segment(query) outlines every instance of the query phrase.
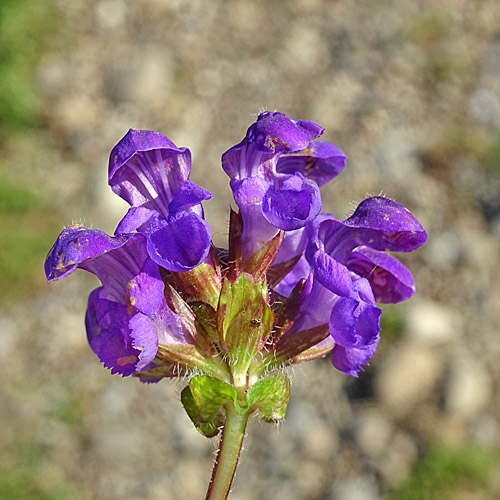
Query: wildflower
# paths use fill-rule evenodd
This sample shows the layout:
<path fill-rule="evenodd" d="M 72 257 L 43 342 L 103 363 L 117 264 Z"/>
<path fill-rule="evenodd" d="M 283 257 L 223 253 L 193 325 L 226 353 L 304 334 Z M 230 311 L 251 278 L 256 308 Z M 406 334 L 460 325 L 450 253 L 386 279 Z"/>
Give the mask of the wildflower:
<path fill-rule="evenodd" d="M 116 234 L 122 234 L 137 230 L 146 234 L 149 255 L 157 264 L 171 271 L 186 271 L 197 266 L 207 257 L 210 246 L 211 234 L 210 228 L 203 217 L 202 201 L 210 199 L 212 194 L 188 180 L 191 166 L 191 154 L 186 148 L 178 148 L 166 137 L 156 132 L 130 130 L 111 152 L 109 163 L 109 183 L 115 193 L 124 199 L 132 206 L 117 227 Z"/>
<path fill-rule="evenodd" d="M 85 320 L 88 341 L 92 349 L 107 368 L 124 376 L 147 370 L 157 371 L 158 377 L 146 377 L 143 381 L 154 382 L 162 378 L 182 375 L 188 367 L 195 368 L 203 359 L 196 359 L 196 352 L 207 348 L 201 335 L 193 335 L 193 330 L 186 327 L 188 318 L 176 314 L 166 303 L 170 295 L 163 282 L 157 264 L 147 255 L 146 235 L 135 233 L 111 237 L 99 230 L 94 230 L 76 225 L 63 230 L 48 255 L 45 266 L 46 275 L 51 282 L 67 276 L 79 267 L 97 276 L 103 285 L 90 293 Z"/>
<path fill-rule="evenodd" d="M 313 122 L 300 120 L 295 122 L 282 113 L 265 112 L 260 114 L 256 122 L 248 128 L 245 138 L 241 142 L 224 153 L 222 157 L 223 170 L 231 177 L 230 185 L 243 220 L 242 246 L 244 256 L 249 257 L 256 252 L 281 230 L 290 231 L 302 228 L 316 217 L 322 208 L 319 187 L 340 173 L 345 165 L 346 157 L 342 151 L 332 144 L 315 140 L 323 134 L 324 128 Z M 299 254 L 303 251 L 300 246 L 296 249 Z M 288 250 L 287 257 L 293 257 Z"/>
<path fill-rule="evenodd" d="M 363 201 L 349 218 L 343 221 L 323 213 L 319 187 L 341 173 L 347 156 L 333 144 L 318 140 L 324 129 L 313 121 L 293 121 L 284 114 L 265 112 L 249 127 L 244 139 L 221 156 L 223 169 L 228 174 L 239 213 L 231 215 L 229 251 L 217 251 L 211 246 L 211 231 L 203 216 L 202 203 L 213 195 L 189 180 L 191 153 L 157 132 L 130 130 L 111 152 L 109 164 L 109 183 L 115 193 L 132 205 L 112 236 L 76 225 L 63 231 L 48 256 L 45 270 L 49 281 L 65 277 L 78 267 L 96 274 L 103 284 L 90 295 L 86 319 L 89 344 L 106 366 L 123 375 L 135 374 L 147 382 L 195 369 L 230 381 L 235 377 L 234 369 L 259 376 L 270 368 L 323 356 L 332 351 L 332 363 L 339 370 L 355 377 L 375 352 L 379 339 L 380 310 L 375 302 L 397 302 L 409 298 L 416 289 L 410 272 L 386 251 L 411 251 L 425 242 L 426 233 L 408 210 L 387 198 L 375 197 Z M 240 327 L 228 325 L 228 317 Z"/>
<path fill-rule="evenodd" d="M 374 354 L 379 341 L 380 302 L 400 302 L 414 295 L 415 285 L 410 271 L 388 252 L 410 252 L 425 243 L 427 234 L 409 211 L 392 200 L 377 196 L 362 201 L 351 216 L 342 221 L 324 213 L 319 188 L 339 174 L 345 166 L 346 156 L 337 146 L 318 140 L 324 129 L 314 122 L 291 119 L 284 114 L 265 112 L 249 127 L 243 140 L 222 155 L 222 167 L 229 177 L 238 212 L 230 213 L 228 249 L 217 249 L 212 245 L 210 227 L 204 219 L 202 203 L 213 195 L 190 181 L 191 153 L 157 132 L 130 130 L 111 152 L 109 164 L 109 183 L 113 191 L 132 205 L 112 235 L 77 225 L 63 230 L 46 258 L 45 270 L 48 281 L 60 280 L 79 268 L 95 274 L 103 284 L 89 295 L 85 322 L 89 344 L 104 365 L 122 376 L 134 375 L 144 382 L 157 382 L 163 378 L 190 375 L 189 385 L 182 391 L 181 400 L 196 428 L 207 437 L 215 436 L 223 425 L 232 432 L 225 432 L 206 499 L 227 498 L 249 414 L 256 412 L 269 423 L 284 418 L 289 396 L 289 380 L 283 367 L 331 354 L 333 365 L 343 373 L 356 377 Z"/>
<path fill-rule="evenodd" d="M 329 346 L 333 349 L 332 362 L 339 371 L 356 376 L 374 353 L 379 340 L 379 319 L 381 311 L 375 306 L 375 300 L 396 303 L 411 297 L 416 290 L 410 271 L 395 258 L 387 254 L 386 250 L 408 252 L 421 246 L 426 241 L 426 233 L 410 212 L 399 204 L 382 197 L 364 199 L 350 218 L 340 222 L 330 215 L 320 215 L 308 228 L 309 237 L 305 255 L 294 269 L 289 273 L 287 282 L 277 288 L 286 295 L 295 284 L 308 277 L 312 280 L 311 293 L 304 299 L 290 334 L 299 328 L 303 329 L 315 327 L 328 322 L 331 339 L 322 343 L 321 355 Z"/>

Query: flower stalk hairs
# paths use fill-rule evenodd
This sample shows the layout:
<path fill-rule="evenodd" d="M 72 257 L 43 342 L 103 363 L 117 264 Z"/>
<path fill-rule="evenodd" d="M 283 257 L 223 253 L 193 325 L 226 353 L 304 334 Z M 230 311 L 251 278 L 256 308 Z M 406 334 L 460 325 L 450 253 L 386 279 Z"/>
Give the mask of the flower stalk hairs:
<path fill-rule="evenodd" d="M 222 161 L 238 210 L 230 213 L 228 249 L 217 248 L 212 244 L 210 227 L 204 219 L 202 203 L 213 195 L 189 180 L 191 157 L 188 149 L 179 147 L 158 132 L 130 130 L 111 152 L 109 163 L 109 183 L 113 191 L 128 202 L 131 207 L 118 225 L 114 236 L 76 224 L 62 231 L 47 257 L 45 268 L 48 281 L 61 280 L 79 267 L 96 275 L 103 284 L 89 295 L 85 323 L 89 345 L 110 372 L 134 376 L 143 382 L 158 382 L 163 378 L 188 377 L 189 383 L 180 394 L 185 410 L 198 431 L 209 438 L 223 432 L 206 500 L 227 499 L 233 479 L 248 418 L 255 413 L 267 423 L 283 420 L 291 389 L 286 367 L 330 355 L 334 367 L 341 372 L 356 377 L 375 352 L 379 339 L 380 310 L 375 302 L 394 303 L 408 299 L 416 292 L 411 272 L 388 252 L 409 252 L 421 246 L 428 236 L 407 208 L 381 196 L 364 199 L 349 218 L 341 220 L 323 212 L 319 188 L 343 171 L 347 157 L 335 145 L 318 140 L 324 129 L 314 122 L 290 119 L 282 113 L 263 112 L 249 128 L 243 140 L 223 154 Z"/>

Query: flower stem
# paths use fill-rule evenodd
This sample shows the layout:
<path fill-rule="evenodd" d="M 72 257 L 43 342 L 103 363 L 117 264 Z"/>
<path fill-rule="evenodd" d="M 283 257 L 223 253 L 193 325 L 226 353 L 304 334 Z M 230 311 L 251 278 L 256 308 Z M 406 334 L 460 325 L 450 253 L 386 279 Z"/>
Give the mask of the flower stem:
<path fill-rule="evenodd" d="M 237 466 L 248 419 L 248 414 L 239 415 L 231 403 L 226 406 L 226 418 L 220 444 L 206 498 L 205 500 L 226 500 L 228 497 Z"/>

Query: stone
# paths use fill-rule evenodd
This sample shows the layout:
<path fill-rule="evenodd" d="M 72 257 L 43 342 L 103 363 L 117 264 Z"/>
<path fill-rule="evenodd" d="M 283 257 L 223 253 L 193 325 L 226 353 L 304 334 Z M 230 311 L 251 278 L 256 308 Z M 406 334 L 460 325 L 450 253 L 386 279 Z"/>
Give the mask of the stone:
<path fill-rule="evenodd" d="M 430 395 L 434 391 L 443 370 L 443 364 L 436 351 L 419 343 L 409 341 L 396 346 L 381 365 L 375 381 L 376 392 L 381 401 L 392 414 L 399 417 L 408 413 L 417 402 Z"/>
<path fill-rule="evenodd" d="M 486 368 L 476 359 L 463 356 L 452 361 L 447 379 L 445 394 L 445 404 L 448 412 L 459 418 L 467 420 L 472 418 L 483 410 L 490 400 L 493 388 L 491 378 Z"/>
<path fill-rule="evenodd" d="M 370 476 L 358 476 L 356 477 L 348 478 L 338 481 L 334 484 L 330 498 L 333 500 L 377 500 L 379 497 L 375 478 Z"/>
<path fill-rule="evenodd" d="M 357 413 L 353 422 L 353 436 L 357 445 L 364 454 L 370 457 L 376 457 L 382 454 L 388 445 L 392 431 L 391 425 L 389 421 L 380 410 L 373 408 Z"/>
<path fill-rule="evenodd" d="M 386 483 L 392 486 L 396 486 L 402 483 L 408 476 L 411 471 L 411 467 L 418 457 L 418 449 L 416 444 L 409 434 L 402 431 L 397 431 L 392 438 L 385 454 L 377 463 L 377 465 L 383 476 Z"/>
<path fill-rule="evenodd" d="M 406 323 L 408 336 L 413 340 L 429 345 L 436 345 L 445 343 L 450 341 L 458 336 L 461 328 L 459 315 L 446 306 L 430 300 L 423 299 L 416 297 L 407 307 L 407 321 Z"/>

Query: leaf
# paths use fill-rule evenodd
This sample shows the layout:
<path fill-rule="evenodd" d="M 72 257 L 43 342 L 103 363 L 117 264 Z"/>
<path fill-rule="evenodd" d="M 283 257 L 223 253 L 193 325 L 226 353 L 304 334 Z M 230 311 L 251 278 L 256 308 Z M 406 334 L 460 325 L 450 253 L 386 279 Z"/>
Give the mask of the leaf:
<path fill-rule="evenodd" d="M 181 394 L 181 401 L 186 412 L 197 430 L 203 435 L 210 438 L 216 436 L 223 421 L 223 415 L 217 411 L 215 414 L 204 414 L 202 410 L 197 406 L 193 396 L 189 385 L 184 388 Z"/>
<path fill-rule="evenodd" d="M 247 395 L 248 405 L 251 411 L 256 408 L 258 409 L 261 419 L 269 423 L 276 422 L 283 419 L 285 415 L 290 394 L 290 381 L 288 375 L 280 369 L 269 373 L 266 377 L 259 380 L 253 387 L 248 390 Z"/>
<path fill-rule="evenodd" d="M 223 422 L 223 406 L 229 402 L 233 402 L 236 409 L 245 412 L 247 408 L 242 408 L 238 403 L 236 390 L 226 383 L 214 378 L 206 376 L 197 376 L 192 378 L 189 384 L 181 393 L 181 400 L 188 415 L 198 431 L 207 437 L 213 437 L 218 433 L 220 427 Z"/>

